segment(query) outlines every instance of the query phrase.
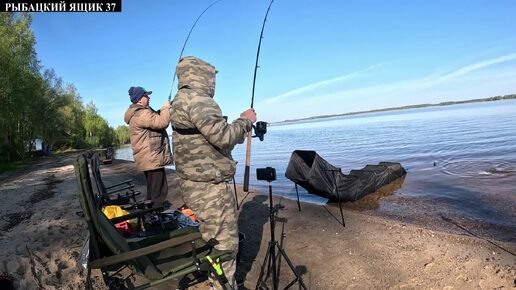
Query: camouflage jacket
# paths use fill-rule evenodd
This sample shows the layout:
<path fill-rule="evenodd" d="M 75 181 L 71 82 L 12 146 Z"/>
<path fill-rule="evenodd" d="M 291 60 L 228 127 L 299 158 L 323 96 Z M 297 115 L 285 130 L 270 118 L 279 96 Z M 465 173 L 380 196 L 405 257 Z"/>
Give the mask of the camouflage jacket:
<path fill-rule="evenodd" d="M 129 126 L 130 139 L 133 152 L 133 156 L 139 171 L 146 171 L 161 168 L 172 163 L 173 159 L 170 150 L 170 144 L 168 135 L 165 129 L 168 127 L 170 114 L 169 110 L 164 108 L 157 112 L 148 107 L 144 107 L 138 104 L 132 104 L 125 113 L 124 120 Z"/>
<path fill-rule="evenodd" d="M 230 180 L 235 173 L 236 164 L 231 155 L 231 151 L 236 144 L 242 143 L 245 139 L 247 132 L 251 130 L 252 123 L 249 119 L 239 118 L 230 124 L 224 119 L 220 108 L 213 98 L 215 87 L 215 77 L 216 71 L 213 66 L 199 59 L 192 57 L 183 57 L 177 66 L 178 86 L 179 90 L 174 99 L 172 105 L 171 121 L 173 128 L 184 129 L 197 129 L 198 133 L 190 134 L 181 134 L 173 130 L 173 151 L 177 173 L 182 178 L 192 181 L 217 183 Z"/>

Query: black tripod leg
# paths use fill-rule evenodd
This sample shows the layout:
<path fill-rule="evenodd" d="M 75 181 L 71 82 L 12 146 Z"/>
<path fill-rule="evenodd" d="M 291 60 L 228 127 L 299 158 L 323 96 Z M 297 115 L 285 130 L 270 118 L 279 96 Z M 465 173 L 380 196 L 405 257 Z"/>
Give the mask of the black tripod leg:
<path fill-rule="evenodd" d="M 278 251 L 277 258 L 277 264 L 276 262 L 277 268 L 277 276 L 280 277 L 281 267 L 281 255 Z M 280 238 L 279 247 L 282 248 L 283 248 L 284 239 L 285 237 L 284 232 L 285 224 L 283 221 L 282 226 L 282 228 Z"/>
<path fill-rule="evenodd" d="M 261 270 L 259 275 L 255 289 L 258 290 L 265 289 L 269 289 L 266 284 L 266 281 L 269 275 L 270 271 L 270 267 L 271 261 L 270 257 L 271 257 L 270 253 L 271 249 L 271 245 L 270 242 L 265 256 L 265 257 L 261 266 Z M 266 271 L 265 264 L 267 262 L 267 269 Z M 266 275 L 265 279 L 264 275 Z M 264 272 L 267 271 L 267 273 Z"/>
<path fill-rule="evenodd" d="M 279 279 L 279 275 L 276 269 L 277 269 L 277 261 L 280 261 L 276 257 L 280 258 L 279 257 L 279 252 L 277 256 L 276 253 L 276 247 L 277 243 L 274 239 L 269 242 L 269 254 L 268 265 L 266 275 L 263 281 L 267 281 L 269 278 L 271 274 L 272 276 L 272 283 L 273 287 L 272 288 L 273 290 L 277 290 L 278 289 Z"/>
<path fill-rule="evenodd" d="M 278 249 L 281 254 L 289 266 L 296 277 L 292 282 L 287 285 L 284 289 L 288 289 L 289 288 L 297 282 L 299 283 L 301 290 L 301 288 L 305 290 L 307 289 L 306 285 L 304 283 L 300 274 L 296 272 L 295 267 L 289 258 L 284 250 L 278 246 Z"/>

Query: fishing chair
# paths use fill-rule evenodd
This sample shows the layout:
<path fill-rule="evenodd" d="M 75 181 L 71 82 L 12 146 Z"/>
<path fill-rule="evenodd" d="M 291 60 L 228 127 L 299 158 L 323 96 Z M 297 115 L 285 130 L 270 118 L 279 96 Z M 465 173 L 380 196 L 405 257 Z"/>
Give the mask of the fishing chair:
<path fill-rule="evenodd" d="M 90 150 L 87 155 L 94 185 L 96 190 L 96 198 L 101 206 L 112 205 L 125 205 L 127 210 L 133 207 L 140 208 L 150 207 L 149 206 L 150 201 L 147 201 L 138 203 L 135 197 L 141 194 L 141 192 L 135 190 L 132 180 L 128 180 L 106 187 L 102 179 L 100 171 L 100 159 L 98 153 Z"/>
<path fill-rule="evenodd" d="M 86 289 L 91 289 L 91 269 L 100 269 L 106 286 L 110 289 L 145 289 L 175 279 L 179 279 L 188 274 L 198 272 L 205 273 L 212 272 L 225 289 L 232 289 L 220 267 L 220 263 L 232 259 L 233 253 L 226 251 L 218 251 L 214 247 L 218 242 L 213 239 L 207 242 L 202 239 L 200 233 L 196 227 L 187 227 L 172 231 L 165 231 L 146 237 L 124 238 L 120 232 L 115 228 L 114 224 L 143 215 L 152 209 L 136 211 L 127 215 L 108 220 L 101 210 L 95 198 L 92 188 L 86 157 L 81 154 L 74 163 L 80 201 L 90 234 L 88 262 L 86 280 Z M 149 281 L 138 286 L 132 285 L 131 279 L 135 274 L 143 276 Z M 123 277 L 121 273 L 128 273 L 127 268 L 130 273 Z"/>

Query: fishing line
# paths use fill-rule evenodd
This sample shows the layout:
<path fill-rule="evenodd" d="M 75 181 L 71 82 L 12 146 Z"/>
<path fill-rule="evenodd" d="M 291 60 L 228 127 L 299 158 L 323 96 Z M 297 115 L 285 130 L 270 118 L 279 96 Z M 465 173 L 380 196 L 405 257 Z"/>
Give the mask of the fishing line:
<path fill-rule="evenodd" d="M 178 61 L 178 63 L 182 56 L 187 43 L 191 34 L 197 23 L 206 11 L 217 3 L 221 1 L 222 0 L 216 0 L 207 7 L 197 18 L 191 27 L 187 36 L 184 42 L 179 56 Z M 171 100 L 172 92 L 174 87 L 176 76 L 177 71 L 174 68 L 174 71 L 172 85 L 169 95 L 168 99 L 169 101 Z"/>

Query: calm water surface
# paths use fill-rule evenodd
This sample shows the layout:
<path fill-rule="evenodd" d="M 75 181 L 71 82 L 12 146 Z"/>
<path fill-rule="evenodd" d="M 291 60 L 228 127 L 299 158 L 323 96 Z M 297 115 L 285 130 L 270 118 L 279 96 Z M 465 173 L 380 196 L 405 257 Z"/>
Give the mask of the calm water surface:
<path fill-rule="evenodd" d="M 293 150 L 314 150 L 333 165 L 341 168 L 344 173 L 383 161 L 399 162 L 409 171 L 402 184 L 393 190 L 392 195 L 381 198 L 375 210 L 387 215 L 406 216 L 405 211 L 419 211 L 420 218 L 424 219 L 425 211 L 451 216 L 472 222 L 479 221 L 485 224 L 501 226 L 506 239 L 515 241 L 516 221 L 516 102 L 516 100 L 500 101 L 364 114 L 270 126 L 263 142 L 253 138 L 250 187 L 266 192 L 268 183 L 255 179 L 255 169 L 268 166 L 276 168 L 278 180 L 273 183 L 273 193 L 294 199 L 296 195 L 293 183 L 283 176 Z M 236 146 L 232 157 L 239 162 L 236 183 L 242 183 L 245 158 L 245 144 Z M 326 200 L 309 194 L 300 187 L 300 198 L 304 201 L 323 204 Z M 132 160 L 130 146 L 117 150 L 117 158 Z"/>

